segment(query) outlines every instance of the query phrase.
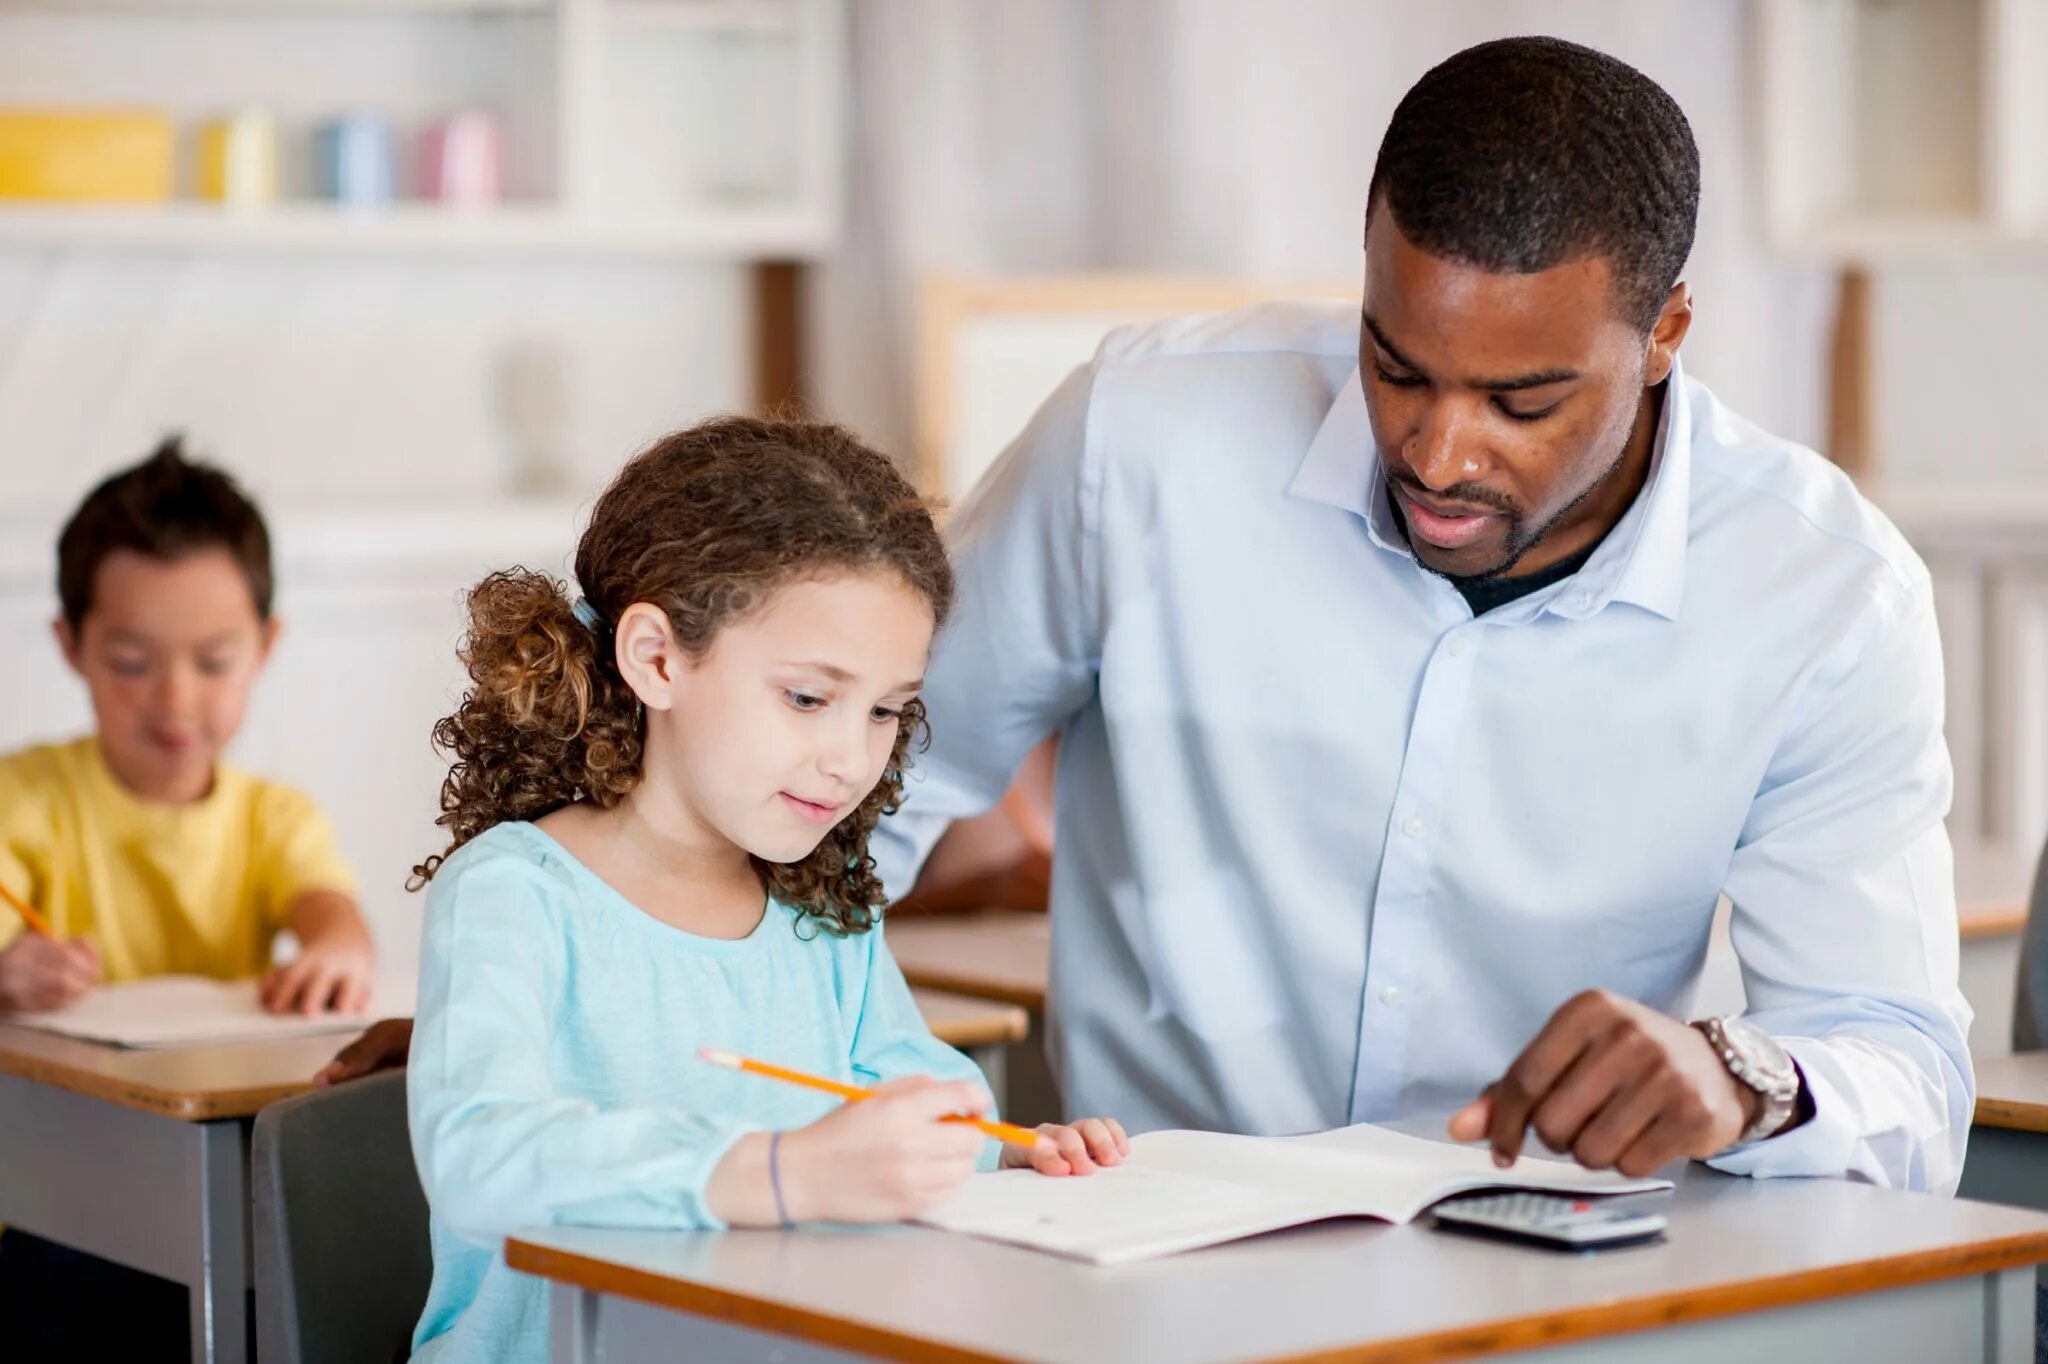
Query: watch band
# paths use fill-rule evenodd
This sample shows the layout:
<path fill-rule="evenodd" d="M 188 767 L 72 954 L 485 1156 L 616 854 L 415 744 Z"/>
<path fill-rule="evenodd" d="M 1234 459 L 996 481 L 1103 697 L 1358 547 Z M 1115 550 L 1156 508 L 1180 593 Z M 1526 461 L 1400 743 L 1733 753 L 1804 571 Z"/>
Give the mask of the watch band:
<path fill-rule="evenodd" d="M 1756 1116 L 1737 1139 L 1736 1147 L 1746 1146 L 1776 1134 L 1790 1121 L 1797 1109 L 1802 1077 L 1780 1043 L 1752 1024 L 1733 1016 L 1706 1020 L 1693 1024 L 1704 1034 L 1724 1066 L 1737 1081 L 1757 1094 L 1761 1100 Z"/>

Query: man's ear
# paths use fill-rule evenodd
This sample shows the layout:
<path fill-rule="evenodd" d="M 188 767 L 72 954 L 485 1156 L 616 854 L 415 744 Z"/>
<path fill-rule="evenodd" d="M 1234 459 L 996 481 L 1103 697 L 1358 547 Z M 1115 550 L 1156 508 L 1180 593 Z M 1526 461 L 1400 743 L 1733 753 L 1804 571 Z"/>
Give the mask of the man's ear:
<path fill-rule="evenodd" d="M 1670 291 L 1650 334 L 1644 381 L 1647 388 L 1665 382 L 1674 367 L 1679 349 L 1688 333 L 1692 317 L 1692 303 L 1689 286 L 1680 280 Z"/>
<path fill-rule="evenodd" d="M 686 669 L 686 661 L 665 612 L 648 602 L 635 602 L 623 612 L 612 634 L 615 662 L 626 684 L 649 710 L 668 710 L 674 705 L 673 691 Z"/>

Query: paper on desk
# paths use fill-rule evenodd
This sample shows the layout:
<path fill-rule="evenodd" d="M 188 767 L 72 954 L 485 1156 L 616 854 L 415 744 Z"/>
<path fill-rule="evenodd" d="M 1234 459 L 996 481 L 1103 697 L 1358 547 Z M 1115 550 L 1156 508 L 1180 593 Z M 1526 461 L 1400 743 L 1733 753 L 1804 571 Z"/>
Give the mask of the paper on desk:
<path fill-rule="evenodd" d="M 222 981 L 199 976 L 171 975 L 101 986 L 72 1007 L 60 1011 L 13 1015 L 8 1022 L 84 1040 L 140 1049 L 266 1040 L 359 1030 L 376 1018 L 413 1013 L 417 986 L 410 977 L 395 976 L 378 980 L 370 1009 L 364 1013 L 325 1013 L 312 1016 L 267 1014 L 259 1004 L 257 980 Z"/>

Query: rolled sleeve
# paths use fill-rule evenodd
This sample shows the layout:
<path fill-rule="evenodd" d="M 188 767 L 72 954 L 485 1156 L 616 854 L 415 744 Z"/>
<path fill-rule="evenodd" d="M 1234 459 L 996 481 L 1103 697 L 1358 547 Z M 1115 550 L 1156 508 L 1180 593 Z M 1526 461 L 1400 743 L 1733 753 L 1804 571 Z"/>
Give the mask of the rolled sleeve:
<path fill-rule="evenodd" d="M 1811 1120 L 1788 1133 L 1717 1157 L 1711 1165 L 1737 1174 L 1845 1176 L 1903 1189 L 1952 1193 L 1959 1179 L 1976 1089 L 1966 1041 L 1970 1012 L 1957 983 L 1959 950 L 1951 851 L 1943 825 L 1951 794 L 1951 768 L 1942 736 L 1942 658 L 1925 576 L 1876 597 L 1867 619 L 1818 670 L 1757 797 L 1724 886 L 1734 908 L 1732 934 L 1749 1000 L 1748 1020 L 1781 1040 L 1801 1067 L 1815 1107 Z"/>

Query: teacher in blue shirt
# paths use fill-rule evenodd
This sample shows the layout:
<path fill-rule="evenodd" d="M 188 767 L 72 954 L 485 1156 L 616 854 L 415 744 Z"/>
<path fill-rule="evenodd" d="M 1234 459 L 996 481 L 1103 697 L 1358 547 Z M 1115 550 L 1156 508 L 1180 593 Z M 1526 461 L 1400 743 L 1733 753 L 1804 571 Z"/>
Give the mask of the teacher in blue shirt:
<path fill-rule="evenodd" d="M 1681 369 L 1700 166 L 1687 120 L 1663 89 L 1620 61 L 1563 41 L 1522 37 L 1468 49 L 1426 74 L 1392 116 L 1365 201 L 1363 311 L 1282 304 L 1116 332 L 1047 402 L 954 520 L 961 608 L 940 641 L 925 693 L 936 739 L 876 844 L 888 885 L 903 889 L 947 820 L 993 806 L 1028 749 L 1059 732 L 1049 1047 L 1071 1109 L 1118 1113 L 1129 1124 L 1284 1134 L 1437 1112 L 1511 1161 L 1531 1131 L 1588 1165 L 1640 1173 L 1685 1156 L 1751 1175 L 1846 1175 L 1892 1186 L 1949 1191 L 1958 1177 L 1974 1096 L 1957 966 L 1940 659 L 1927 571 L 1897 531 L 1824 459 L 1748 424 Z M 1740 1018 L 1688 1021 L 1717 900 L 1728 897 L 1749 1007 Z"/>

